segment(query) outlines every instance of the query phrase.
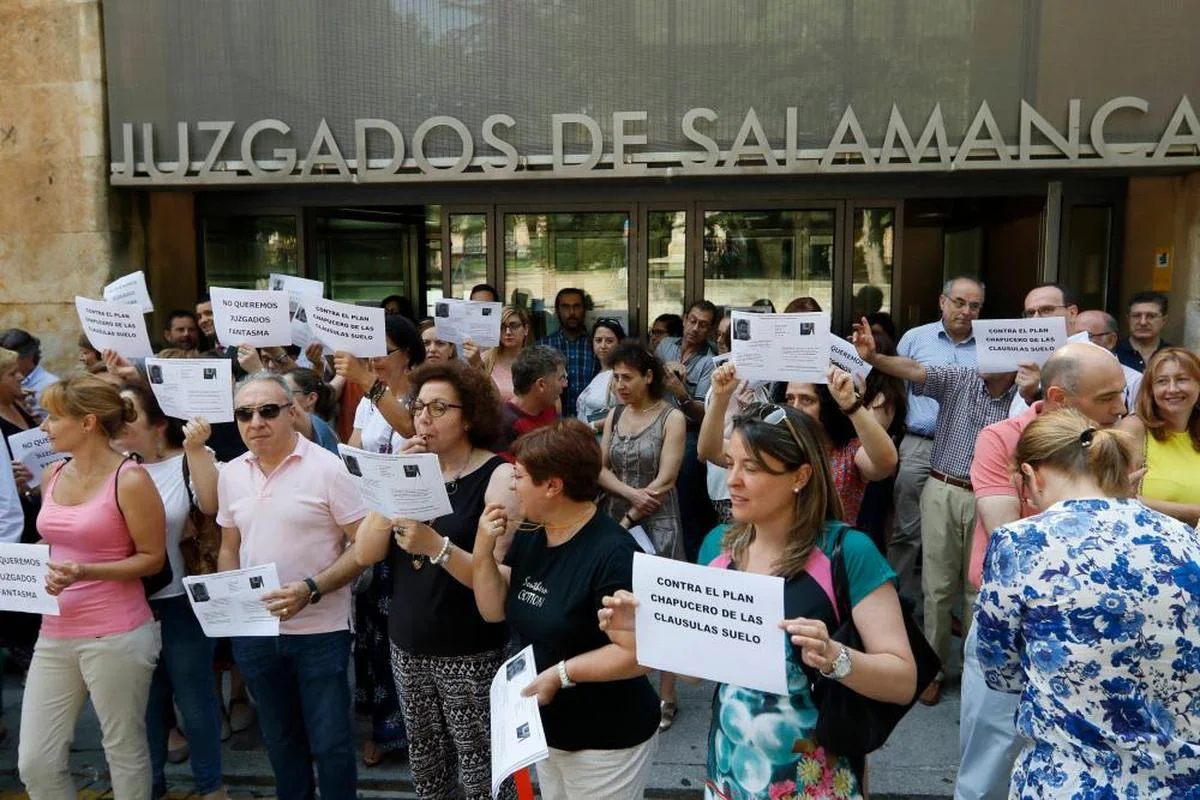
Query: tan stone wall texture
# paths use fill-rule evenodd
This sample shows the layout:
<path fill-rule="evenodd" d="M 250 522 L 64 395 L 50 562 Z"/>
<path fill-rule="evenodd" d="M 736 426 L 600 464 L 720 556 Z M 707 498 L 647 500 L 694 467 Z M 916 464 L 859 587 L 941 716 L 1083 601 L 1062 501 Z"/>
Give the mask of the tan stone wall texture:
<path fill-rule="evenodd" d="M 1154 250 L 1159 247 L 1173 247 L 1174 262 L 1168 321 L 1163 334 L 1168 341 L 1200 350 L 1200 171 L 1189 175 L 1130 179 L 1125 224 L 1125 257 L 1120 281 L 1119 318 L 1131 294 L 1151 288 Z"/>
<path fill-rule="evenodd" d="M 128 254 L 138 252 L 130 227 L 129 198 L 114 196 L 108 186 L 105 96 L 100 3 L 95 0 L 3 0 L 0 4 L 0 187 L 0 328 L 22 327 L 42 339 L 44 364 L 55 372 L 72 369 L 79 330 L 73 299 L 76 293 L 97 297 L 110 275 L 138 268 Z"/>

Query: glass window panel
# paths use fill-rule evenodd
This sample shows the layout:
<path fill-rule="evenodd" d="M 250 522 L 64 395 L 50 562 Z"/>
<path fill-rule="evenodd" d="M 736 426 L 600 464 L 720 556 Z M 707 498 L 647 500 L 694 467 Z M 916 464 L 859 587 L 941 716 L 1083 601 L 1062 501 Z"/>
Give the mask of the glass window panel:
<path fill-rule="evenodd" d="M 469 299 L 471 289 L 476 285 L 487 282 L 487 216 L 483 214 L 450 214 L 449 218 L 450 238 L 451 296 L 460 299 Z"/>
<path fill-rule="evenodd" d="M 628 322 L 628 283 L 629 215 L 623 212 L 580 212 L 543 214 L 505 214 L 505 279 L 510 301 L 529 310 L 534 323 L 534 336 L 544 336 L 558 329 L 553 309 L 555 296 L 560 289 L 570 287 L 583 289 L 591 316 L 600 311 Z"/>
<path fill-rule="evenodd" d="M 650 211 L 648 215 L 648 239 L 649 313 L 644 322 L 648 328 L 655 318 L 664 313 L 682 314 L 684 294 L 686 259 L 686 213 L 682 211 Z"/>
<path fill-rule="evenodd" d="M 877 312 L 891 313 L 892 281 L 894 258 L 895 224 L 895 208 L 855 208 L 853 217 L 854 239 L 852 285 L 852 319 L 856 320 L 865 315 Z"/>
<path fill-rule="evenodd" d="M 416 235 L 416 226 L 409 221 L 334 217 L 320 217 L 317 221 L 316 251 L 319 268 L 318 275 L 326 282 L 328 298 L 345 302 L 375 305 L 388 295 L 397 294 L 408 297 L 407 279 L 409 259 L 413 257 L 412 237 Z"/>
<path fill-rule="evenodd" d="M 715 304 L 729 308 L 745 308 L 768 299 L 780 313 L 795 297 L 808 296 L 815 298 L 824 310 L 832 312 L 835 211 L 830 210 L 747 210 L 706 212 L 704 219 L 704 297 Z"/>
<path fill-rule="evenodd" d="M 1075 290 L 1079 309 L 1103 309 L 1106 305 L 1111 217 L 1111 207 L 1106 206 L 1071 206 L 1070 211 L 1066 263 L 1059 281 Z"/>
<path fill-rule="evenodd" d="M 275 216 L 209 217 L 204 220 L 204 272 L 206 285 L 237 288 L 266 288 L 268 274 L 275 273 L 297 275 L 299 267 L 297 227 L 297 218 L 292 215 Z"/>
<path fill-rule="evenodd" d="M 441 235 L 441 205 L 426 206 L 425 227 L 426 266 L 425 273 L 425 287 L 426 307 L 424 316 L 432 317 L 435 303 L 443 297 L 443 257 Z"/>

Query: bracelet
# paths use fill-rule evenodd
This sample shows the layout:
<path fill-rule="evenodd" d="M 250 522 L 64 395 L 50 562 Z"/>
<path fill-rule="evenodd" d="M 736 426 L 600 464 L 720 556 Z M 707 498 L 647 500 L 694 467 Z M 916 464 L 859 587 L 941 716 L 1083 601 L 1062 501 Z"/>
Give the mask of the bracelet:
<path fill-rule="evenodd" d="M 430 559 L 431 563 L 437 566 L 443 566 L 449 559 L 451 547 L 451 542 L 448 536 L 443 536 L 443 545 L 440 552 L 435 556 Z"/>
<path fill-rule="evenodd" d="M 373 405 L 377 405 L 379 401 L 388 389 L 387 383 L 377 378 L 365 395 Z"/>
<path fill-rule="evenodd" d="M 575 686 L 574 682 L 569 679 L 565 659 L 556 665 L 556 669 L 560 680 L 561 688 L 566 689 Z"/>

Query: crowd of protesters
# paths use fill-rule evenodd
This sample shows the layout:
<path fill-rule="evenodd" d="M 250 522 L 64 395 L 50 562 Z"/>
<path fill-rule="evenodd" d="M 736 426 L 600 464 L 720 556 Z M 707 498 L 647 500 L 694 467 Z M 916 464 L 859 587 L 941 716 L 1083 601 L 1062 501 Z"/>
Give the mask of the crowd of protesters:
<path fill-rule="evenodd" d="M 385 298 L 386 355 L 369 359 L 216 341 L 211 300 L 168 314 L 159 357 L 233 360 L 235 422 L 172 419 L 163 413 L 139 364 L 79 341 L 77 375 L 55 376 L 42 367 L 39 339 L 22 329 L 0 332 L 0 431 L 7 437 L 41 425 L 55 451 L 71 455 L 35 476 L 16 459 L 0 478 L 0 541 L 51 545 L 47 592 L 59 598 L 60 616 L 0 613 L 0 646 L 26 682 L 19 738 L 19 774 L 32 799 L 74 797 L 67 757 L 84 700 L 95 706 L 116 798 L 165 798 L 165 763 L 189 759 L 197 794 L 222 799 L 221 741 L 258 722 L 281 798 L 355 798 L 359 770 L 407 756 L 418 797 L 491 797 L 489 685 L 511 648 L 532 645 L 538 677 L 525 692 L 540 703 L 550 756 L 536 767 L 543 798 L 641 798 L 659 741 L 681 712 L 672 674 L 660 674 L 657 693 L 637 659 L 631 565 L 641 534 L 659 556 L 785 578 L 788 697 L 719 684 L 712 704 L 706 790 L 710 798 L 865 797 L 864 764 L 817 743 L 816 672 L 884 704 L 939 703 L 946 683 L 961 680 L 960 766 L 955 798 L 1104 796 L 1187 797 L 1200 783 L 1200 539 L 1200 358 L 1161 339 L 1168 298 L 1147 291 L 1128 303 L 1128 336 L 1104 310 L 1080 309 L 1068 287 L 1045 283 L 1026 294 L 1024 317 L 1063 317 L 1072 340 L 1043 363 L 996 375 L 978 372 L 972 324 L 984 311 L 987 287 L 970 277 L 947 281 L 938 299 L 940 318 L 896 337 L 893 320 L 878 312 L 843 333 L 872 370 L 864 380 L 830 366 L 824 383 L 742 381 L 730 360 L 730 315 L 705 299 L 655 319 L 643 338 L 603 314 L 587 325 L 588 294 L 566 287 L 554 298 L 554 332 L 537 341 L 528 309 L 504 306 L 498 347 L 442 341 L 432 319 L 415 320 L 406 297 Z M 453 512 L 433 520 L 390 519 L 366 508 L 337 451 L 339 441 L 374 453 L 437 454 Z M 187 603 L 182 577 L 274 563 L 281 585 L 262 599 L 280 622 L 280 636 L 207 639 Z M 839 606 L 823 587 L 835 555 L 845 567 L 858 650 L 834 640 Z M 921 686 L 903 615 L 916 614 L 943 669 Z M 814 298 L 790 299 L 784 313 L 821 311 Z M 355 742 L 354 710 L 370 720 L 365 739 Z M 492 286 L 478 285 L 470 299 L 500 301 Z"/>

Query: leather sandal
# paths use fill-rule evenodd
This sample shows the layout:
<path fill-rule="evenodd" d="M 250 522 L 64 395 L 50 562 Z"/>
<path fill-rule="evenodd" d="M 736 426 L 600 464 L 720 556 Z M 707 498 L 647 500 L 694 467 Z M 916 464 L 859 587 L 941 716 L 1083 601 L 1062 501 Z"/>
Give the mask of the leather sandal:
<path fill-rule="evenodd" d="M 943 680 L 934 679 L 926 688 L 919 697 L 920 702 L 924 705 L 929 706 L 936 706 L 940 701 L 942 692 Z"/>
<path fill-rule="evenodd" d="M 660 721 L 658 729 L 661 733 L 671 728 L 678 710 L 678 706 L 676 701 L 660 701 Z"/>

